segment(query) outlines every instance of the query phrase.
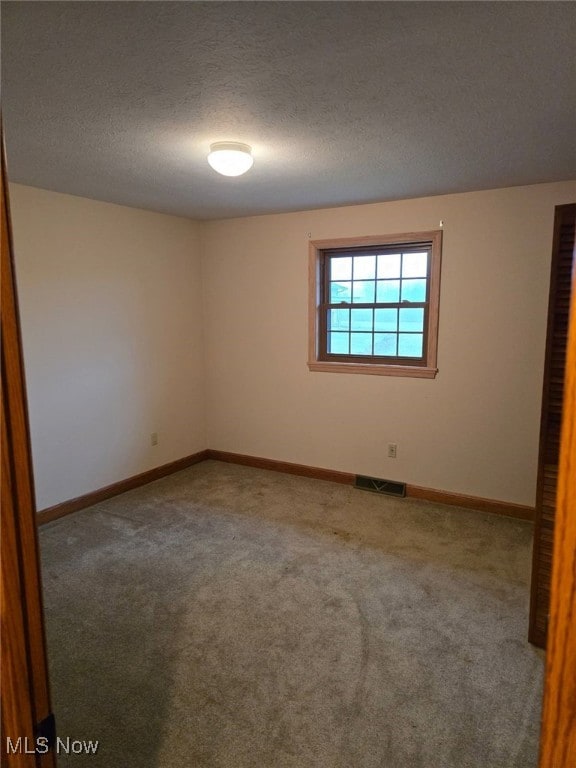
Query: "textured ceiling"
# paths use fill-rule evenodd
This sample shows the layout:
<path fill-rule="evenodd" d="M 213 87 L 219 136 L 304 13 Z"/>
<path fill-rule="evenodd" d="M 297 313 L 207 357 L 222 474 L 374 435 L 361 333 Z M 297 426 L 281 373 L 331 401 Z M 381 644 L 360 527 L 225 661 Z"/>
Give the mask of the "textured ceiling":
<path fill-rule="evenodd" d="M 2 95 L 10 176 L 14 181 L 78 195 L 197 218 L 216 218 L 367 202 L 576 178 L 576 4 L 568 2 L 205 2 L 2 2 Z M 233 139 L 253 145 L 255 165 L 245 177 L 218 177 L 205 162 L 210 142 Z"/>

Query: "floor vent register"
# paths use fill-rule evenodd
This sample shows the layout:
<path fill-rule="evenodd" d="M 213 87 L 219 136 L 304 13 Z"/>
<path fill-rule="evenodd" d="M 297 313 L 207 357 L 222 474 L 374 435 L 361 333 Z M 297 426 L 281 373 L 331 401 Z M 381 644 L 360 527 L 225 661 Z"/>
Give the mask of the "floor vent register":
<path fill-rule="evenodd" d="M 400 482 L 360 475 L 356 475 L 355 482 L 355 487 L 359 489 L 371 491 L 377 493 L 399 497 L 405 497 L 406 493 L 406 484 Z"/>

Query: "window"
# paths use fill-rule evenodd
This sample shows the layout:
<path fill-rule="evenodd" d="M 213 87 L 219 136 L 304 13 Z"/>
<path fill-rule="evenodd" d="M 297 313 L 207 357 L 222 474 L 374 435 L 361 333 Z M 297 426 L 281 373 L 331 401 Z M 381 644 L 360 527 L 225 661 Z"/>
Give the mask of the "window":
<path fill-rule="evenodd" d="M 310 242 L 310 347 L 309 368 L 313 371 L 324 371 L 409 376 L 432 378 L 437 374 L 436 361 L 442 231 L 415 234 L 327 241 Z"/>

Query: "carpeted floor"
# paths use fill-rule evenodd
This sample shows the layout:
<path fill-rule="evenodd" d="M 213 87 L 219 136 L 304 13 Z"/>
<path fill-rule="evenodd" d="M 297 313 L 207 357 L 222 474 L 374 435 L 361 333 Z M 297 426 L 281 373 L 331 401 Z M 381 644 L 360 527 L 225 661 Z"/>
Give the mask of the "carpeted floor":
<path fill-rule="evenodd" d="M 99 740 L 96 756 L 60 755 L 59 766 L 125 768 L 528 768 L 536 765 L 543 658 L 526 640 L 532 525 L 521 521 L 416 501 L 393 499 L 335 484 L 215 462 L 204 463 L 40 528 L 48 638 L 54 704 L 60 737 Z"/>

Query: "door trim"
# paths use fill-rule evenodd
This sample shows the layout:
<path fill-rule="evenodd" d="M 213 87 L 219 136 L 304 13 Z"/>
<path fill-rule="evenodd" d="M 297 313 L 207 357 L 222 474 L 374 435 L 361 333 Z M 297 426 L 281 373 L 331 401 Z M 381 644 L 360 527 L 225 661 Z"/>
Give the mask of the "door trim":
<path fill-rule="evenodd" d="M 10 768 L 53 768 L 55 761 L 53 752 L 26 754 L 24 750 L 8 754 L 7 736 L 15 744 L 20 736 L 31 751 L 35 748 L 35 726 L 51 714 L 37 529 L 24 371 L 10 223 L 7 180 L 2 131 L 0 126 L 2 145 L 0 199 L 2 223 L 1 244 L 2 430 L 2 481 L 1 542 L 2 580 L 0 585 L 2 642 L 1 661 L 3 691 L 1 712 L 2 734 L 0 753 Z"/>
<path fill-rule="evenodd" d="M 572 299 L 569 325 L 562 423 L 562 429 L 554 540 L 550 621 L 549 627 L 539 768 L 573 768 L 576 764 L 576 301 Z M 576 296 L 576 271 L 572 272 L 572 297 Z"/>

